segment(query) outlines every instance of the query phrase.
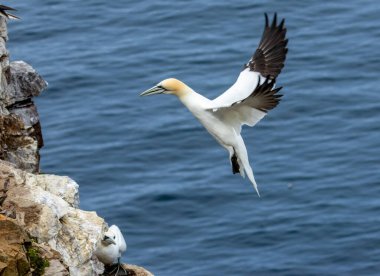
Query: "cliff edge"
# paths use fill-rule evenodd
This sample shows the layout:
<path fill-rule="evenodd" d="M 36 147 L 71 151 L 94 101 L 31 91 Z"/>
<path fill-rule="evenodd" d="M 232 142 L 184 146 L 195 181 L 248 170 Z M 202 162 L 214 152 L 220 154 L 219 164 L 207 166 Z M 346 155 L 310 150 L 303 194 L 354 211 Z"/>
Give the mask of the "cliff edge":
<path fill-rule="evenodd" d="M 30 65 L 22 61 L 9 62 L 9 54 L 6 48 L 6 42 L 8 38 L 6 20 L 1 17 L 0 22 L 0 276 L 31 275 L 102 275 L 104 271 L 104 266 L 94 255 L 97 245 L 103 237 L 108 227 L 105 221 L 94 212 L 79 210 L 79 202 L 78 183 L 66 176 L 59 176 L 39 173 L 39 163 L 40 159 L 39 150 L 43 145 L 43 138 L 37 109 L 33 101 L 33 97 L 38 96 L 48 85 L 43 79 Z M 126 265 L 129 275 L 153 275 L 140 267 Z"/>

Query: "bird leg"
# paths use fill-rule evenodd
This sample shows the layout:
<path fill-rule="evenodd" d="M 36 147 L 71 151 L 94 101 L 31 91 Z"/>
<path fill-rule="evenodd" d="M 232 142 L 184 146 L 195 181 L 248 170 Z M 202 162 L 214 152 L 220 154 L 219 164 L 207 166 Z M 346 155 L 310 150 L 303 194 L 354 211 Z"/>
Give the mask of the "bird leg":
<path fill-rule="evenodd" d="M 118 274 L 119 268 L 119 263 L 106 275 L 112 275 L 116 276 Z M 112 268 L 114 265 L 111 265 Z"/>
<path fill-rule="evenodd" d="M 235 149 L 233 155 L 231 158 L 232 170 L 233 174 L 240 173 L 240 167 L 238 161 L 237 154 L 236 156 Z"/>
<path fill-rule="evenodd" d="M 116 276 L 118 275 L 120 268 L 121 267 L 123 269 L 124 273 L 123 275 L 128 275 L 128 273 L 122 265 L 120 261 L 120 257 L 119 256 L 118 261 L 115 268 L 109 273 L 112 274 Z M 115 270 L 115 274 L 114 272 Z"/>
<path fill-rule="evenodd" d="M 118 268 L 119 266 L 118 271 L 120 267 L 123 269 L 124 273 L 128 275 L 128 273 L 120 262 L 120 256 L 118 259 Z"/>

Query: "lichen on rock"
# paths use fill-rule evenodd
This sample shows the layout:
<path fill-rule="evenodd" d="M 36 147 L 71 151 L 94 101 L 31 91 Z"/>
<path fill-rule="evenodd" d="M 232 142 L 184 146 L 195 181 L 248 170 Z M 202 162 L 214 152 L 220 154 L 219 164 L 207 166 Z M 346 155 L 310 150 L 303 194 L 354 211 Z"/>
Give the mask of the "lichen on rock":
<path fill-rule="evenodd" d="M 32 274 L 37 275 L 44 275 L 45 269 L 45 268 L 50 266 L 50 264 L 48 260 L 42 256 L 38 248 L 34 247 L 32 243 L 30 245 L 26 247 L 26 252 L 32 272 Z"/>

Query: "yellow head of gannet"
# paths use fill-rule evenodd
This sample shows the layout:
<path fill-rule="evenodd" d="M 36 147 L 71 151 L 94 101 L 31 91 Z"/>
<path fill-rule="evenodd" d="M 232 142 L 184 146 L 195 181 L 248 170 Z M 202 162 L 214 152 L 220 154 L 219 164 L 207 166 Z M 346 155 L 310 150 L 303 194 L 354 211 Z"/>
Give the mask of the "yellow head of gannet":
<path fill-rule="evenodd" d="M 155 86 L 147 90 L 140 94 L 140 96 L 145 96 L 157 94 L 171 94 L 175 95 L 180 98 L 185 95 L 190 91 L 190 89 L 186 84 L 179 80 L 174 78 L 170 78 L 162 81 Z"/>

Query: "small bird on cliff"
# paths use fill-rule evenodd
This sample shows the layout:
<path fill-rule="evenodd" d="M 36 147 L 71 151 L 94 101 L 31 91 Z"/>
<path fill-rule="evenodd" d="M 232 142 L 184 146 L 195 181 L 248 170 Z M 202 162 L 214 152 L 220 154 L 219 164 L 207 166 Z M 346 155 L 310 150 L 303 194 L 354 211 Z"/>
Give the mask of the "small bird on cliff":
<path fill-rule="evenodd" d="M 120 259 L 123 253 L 126 251 L 127 247 L 124 237 L 117 225 L 112 225 L 105 234 L 103 238 L 97 248 L 95 254 L 99 260 L 106 265 L 118 264 L 117 269 L 116 275 L 119 269 L 120 265 Z"/>
<path fill-rule="evenodd" d="M 20 19 L 20 18 L 14 15 L 7 12 L 8 10 L 15 11 L 17 10 L 15 9 L 4 5 L 0 5 L 0 16 L 4 17 L 8 19 Z"/>
<path fill-rule="evenodd" d="M 226 91 L 214 100 L 210 100 L 196 92 L 184 83 L 174 78 L 166 79 L 141 94 L 143 96 L 158 94 L 172 94 L 178 97 L 179 99 L 200 122 L 213 137 L 228 151 L 233 173 L 240 173 L 244 178 L 245 172 L 259 196 L 260 196 L 248 158 L 247 150 L 241 135 L 241 125 L 255 126 L 269 111 L 277 106 L 282 95 L 278 94 L 282 87 L 275 88 L 276 79 L 284 66 L 287 50 L 286 28 L 283 19 L 278 25 L 276 12 L 270 25 L 267 14 L 265 14 L 265 28 L 259 45 L 252 57 L 245 65 L 236 82 Z"/>

